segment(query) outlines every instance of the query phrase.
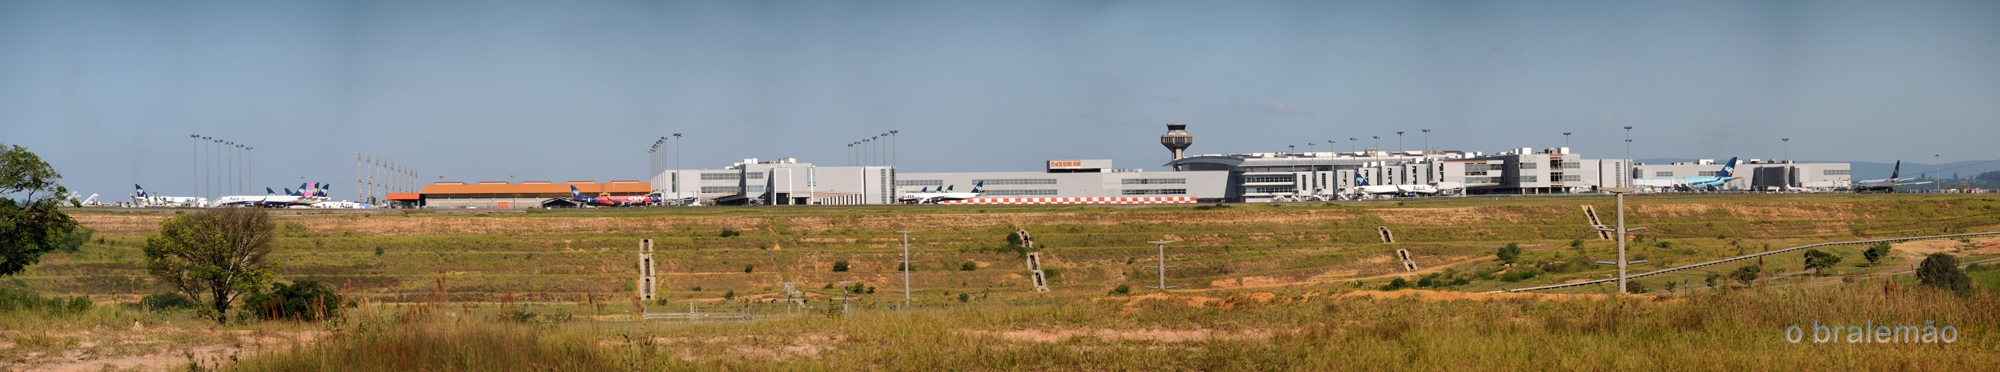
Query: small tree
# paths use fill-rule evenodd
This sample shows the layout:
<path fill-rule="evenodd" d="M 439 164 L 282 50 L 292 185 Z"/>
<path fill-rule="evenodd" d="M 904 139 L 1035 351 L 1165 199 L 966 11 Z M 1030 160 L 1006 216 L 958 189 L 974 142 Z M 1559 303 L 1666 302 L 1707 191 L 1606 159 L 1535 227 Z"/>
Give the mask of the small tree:
<path fill-rule="evenodd" d="M 78 225 L 59 209 L 68 190 L 58 184 L 61 175 L 35 154 L 19 146 L 0 145 L 0 276 L 15 274 L 38 262 L 41 255 L 67 245 Z"/>
<path fill-rule="evenodd" d="M 149 236 L 144 250 L 148 263 L 148 271 L 153 277 L 193 298 L 206 300 L 214 312 L 211 316 L 220 323 L 226 323 L 229 306 L 241 294 L 257 290 L 274 276 L 265 256 L 271 252 L 276 228 L 266 211 L 254 208 L 216 208 L 189 214 L 175 215 L 163 221 L 159 235 Z"/>
<path fill-rule="evenodd" d="M 1824 270 L 1832 267 L 1842 260 L 1839 256 L 1814 249 L 1810 249 L 1804 253 L 1805 261 L 1804 269 L 1815 271 L 1815 275 L 1823 275 Z"/>
<path fill-rule="evenodd" d="M 832 272 L 845 272 L 849 271 L 850 267 L 849 261 L 841 260 L 835 262 L 832 267 Z"/>
<path fill-rule="evenodd" d="M 743 270 L 744 273 L 752 273 L 754 270 L 754 264 L 746 264 L 746 265 Z"/>
<path fill-rule="evenodd" d="M 1731 278 L 1746 286 L 1748 286 L 1756 280 L 1760 278 L 1761 274 L 1761 266 L 1743 266 L 1731 273 Z"/>
<path fill-rule="evenodd" d="M 963 271 L 973 271 L 977 269 L 977 264 L 971 261 L 967 261 L 962 264 L 960 269 Z"/>
<path fill-rule="evenodd" d="M 1129 285 L 1125 284 L 1121 284 L 1110 291 L 1109 292 L 1110 295 L 1130 295 L 1130 289 Z"/>
<path fill-rule="evenodd" d="M 1917 275 L 1923 285 L 1952 291 L 1961 294 L 1969 294 L 1971 290 L 1970 278 L 1958 268 L 1955 257 L 1944 253 L 1933 253 L 1926 257 L 1920 264 Z"/>
<path fill-rule="evenodd" d="M 1504 263 L 1510 265 L 1514 264 L 1519 257 L 1522 250 L 1517 243 L 1509 243 L 1498 249 L 1496 253 L 1496 258 Z"/>
<path fill-rule="evenodd" d="M 1864 257 L 1869 263 L 1872 266 L 1888 255 L 1891 251 L 1891 245 L 1887 242 L 1878 242 L 1871 245 L 1864 253 Z"/>
<path fill-rule="evenodd" d="M 1713 272 L 1708 272 L 1704 280 L 1707 287 L 1712 288 L 1716 287 L 1722 277 L 1721 273 Z"/>

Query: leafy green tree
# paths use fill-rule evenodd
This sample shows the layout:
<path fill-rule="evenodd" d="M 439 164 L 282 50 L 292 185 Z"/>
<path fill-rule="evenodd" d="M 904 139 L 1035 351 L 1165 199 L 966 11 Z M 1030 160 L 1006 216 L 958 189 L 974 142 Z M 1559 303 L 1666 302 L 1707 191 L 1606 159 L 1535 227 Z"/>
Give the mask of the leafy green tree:
<path fill-rule="evenodd" d="M 67 190 L 58 184 L 61 175 L 35 154 L 19 146 L 0 145 L 0 276 L 16 274 L 39 261 L 41 255 L 71 243 L 72 234 L 78 227 L 75 221 L 59 210 Z"/>
<path fill-rule="evenodd" d="M 276 230 L 270 216 L 261 208 L 216 208 L 189 214 L 175 215 L 162 222 L 159 235 L 148 236 L 145 250 L 149 273 L 158 280 L 173 287 L 192 298 L 204 299 L 215 313 L 207 314 L 221 323 L 227 323 L 227 313 L 233 301 L 243 294 L 255 291 L 273 278 L 273 271 L 266 257 L 273 249 Z"/>
<path fill-rule="evenodd" d="M 1823 275 L 1823 271 L 1834 266 L 1842 260 L 1840 256 L 1814 249 L 1810 249 L 1804 253 L 1805 261 L 1804 269 L 1814 270 L 1816 274 Z"/>
<path fill-rule="evenodd" d="M 1731 273 L 1730 277 L 1742 284 L 1748 286 L 1761 277 L 1762 266 L 1744 266 Z"/>
<path fill-rule="evenodd" d="M 1517 243 L 1509 243 L 1498 249 L 1496 253 L 1496 258 L 1501 261 L 1509 265 L 1514 264 L 1521 254 L 1522 250 Z"/>
<path fill-rule="evenodd" d="M 1891 251 L 1891 245 L 1887 242 L 1878 242 L 1871 245 L 1864 253 L 1864 258 L 1869 262 L 1871 266 L 1878 263 L 1881 259 L 1886 257 Z"/>
<path fill-rule="evenodd" d="M 1942 253 L 1933 253 L 1928 256 L 1920 263 L 1917 276 L 1923 285 L 1944 289 L 1963 294 L 1969 294 L 1971 290 L 1970 278 L 1957 266 L 1956 258 L 1948 254 Z"/>

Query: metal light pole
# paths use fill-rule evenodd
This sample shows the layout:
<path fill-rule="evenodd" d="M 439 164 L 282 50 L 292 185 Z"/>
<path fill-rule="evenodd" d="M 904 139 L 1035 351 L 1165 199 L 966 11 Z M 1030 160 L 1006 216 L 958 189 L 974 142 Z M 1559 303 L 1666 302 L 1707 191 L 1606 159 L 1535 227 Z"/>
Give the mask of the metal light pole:
<path fill-rule="evenodd" d="M 1337 152 L 1337 150 L 1334 145 L 1337 141 L 1330 139 L 1326 141 L 1329 145 L 1329 152 Z"/>
<path fill-rule="evenodd" d="M 1421 129 L 1424 135 L 1424 148 L 1423 150 L 1426 155 L 1431 154 L 1432 148 L 1428 144 L 1428 134 L 1432 131 L 1429 129 Z"/>
<path fill-rule="evenodd" d="M 199 195 L 201 192 L 200 183 L 201 177 L 199 176 L 200 172 L 199 150 L 200 146 L 200 135 L 190 135 L 194 150 L 194 157 L 191 163 L 193 167 L 191 175 L 193 191 L 190 195 Z"/>
<path fill-rule="evenodd" d="M 891 151 L 890 155 L 891 161 L 891 168 L 897 167 L 899 158 L 897 156 L 897 146 L 896 135 L 900 132 L 897 130 L 890 130 L 888 133 L 891 140 Z"/>
<path fill-rule="evenodd" d="M 1380 150 L 1379 143 L 1380 137 L 1379 135 L 1377 136 L 1372 136 L 1374 140 L 1374 145 L 1371 149 L 1371 150 L 1378 151 Z"/>
<path fill-rule="evenodd" d="M 680 143 L 684 141 L 681 140 L 682 133 L 674 133 L 672 135 L 675 148 L 674 158 L 675 168 L 676 171 L 672 181 L 673 183 L 673 190 L 677 199 L 682 197 L 678 192 L 679 185 L 682 183 L 677 180 L 681 174 L 680 167 L 681 156 L 679 155 Z"/>
<path fill-rule="evenodd" d="M 1287 151 L 1290 153 L 1296 153 L 1296 145 L 1287 145 L 1289 150 Z"/>
<path fill-rule="evenodd" d="M 223 141 L 207 137 L 203 137 L 204 140 L 210 141 L 210 154 L 211 162 L 208 174 L 210 180 L 208 194 L 211 196 L 216 196 L 220 193 L 216 189 L 218 181 L 214 177 L 219 176 L 215 170 L 220 163 L 220 159 L 217 153 L 219 143 Z"/>
<path fill-rule="evenodd" d="M 250 185 L 254 185 L 254 147 L 245 146 L 244 148 L 246 157 L 246 184 Z"/>
<path fill-rule="evenodd" d="M 1176 242 L 1171 240 L 1158 240 L 1149 242 L 1158 246 L 1158 266 L 1148 266 L 1148 268 L 1158 268 L 1158 286 L 1150 286 L 1147 288 L 1152 288 L 1159 289 L 1163 291 L 1176 287 L 1166 285 L 1164 279 L 1164 272 L 1166 268 L 1175 267 L 1164 264 L 1164 244 Z"/>
<path fill-rule="evenodd" d="M 848 166 L 854 166 L 854 143 L 846 144 L 847 150 L 847 158 Z"/>
<path fill-rule="evenodd" d="M 1403 137 L 1404 131 L 1397 131 L 1398 138 L 1399 152 L 1406 152 L 1406 149 L 1403 144 Z"/>
<path fill-rule="evenodd" d="M 1562 132 L 1565 137 L 1565 143 L 1564 147 L 1569 147 L 1570 145 L 1569 140 L 1572 133 L 1573 132 Z"/>
<path fill-rule="evenodd" d="M 236 183 L 239 185 L 239 192 L 246 193 L 251 192 L 248 181 L 247 173 L 247 157 L 248 155 L 247 150 L 244 150 L 247 146 L 240 144 L 233 145 L 239 150 L 237 153 L 238 157 L 246 160 L 244 164 L 238 172 L 232 172 L 244 177 L 239 177 L 239 182 Z"/>
<path fill-rule="evenodd" d="M 1621 187 L 1630 187 L 1630 181 L 1633 171 L 1637 168 L 1632 164 L 1631 147 L 1632 140 L 1630 133 L 1632 126 L 1624 126 L 1626 133 L 1626 146 L 1627 154 L 1625 161 L 1627 169 L 1625 169 L 1621 178 Z"/>
<path fill-rule="evenodd" d="M 1628 193 L 1637 192 L 1635 188 L 1607 188 L 1603 191 L 1614 193 L 1617 201 L 1617 229 L 1599 229 L 1606 231 L 1612 231 L 1618 235 L 1618 255 L 1616 264 L 1618 269 L 1617 278 L 1618 290 L 1620 294 L 1627 293 L 1627 267 L 1629 262 L 1626 257 L 1626 251 L 1628 236 L 1630 232 L 1646 230 L 1642 227 L 1626 228 L 1623 212 L 1624 210 L 1623 196 Z"/>
<path fill-rule="evenodd" d="M 889 151 L 880 151 L 878 156 L 882 156 L 881 163 L 888 163 L 887 156 Z M 888 137 L 891 135 L 885 132 L 880 135 L 875 137 L 878 141 L 878 146 L 881 142 L 879 140 L 884 137 Z M 887 150 L 886 148 L 883 150 Z"/>
<path fill-rule="evenodd" d="M 1789 151 L 1788 146 L 1789 142 L 1789 138 L 1781 138 L 1781 142 L 1783 143 L 1783 150 L 1782 154 L 1787 161 L 1792 160 L 1789 156 Z"/>
<path fill-rule="evenodd" d="M 1316 143 L 1308 143 L 1309 149 L 1309 153 L 1315 152 L 1316 150 Z"/>
<path fill-rule="evenodd" d="M 1358 139 L 1350 137 L 1350 147 L 1351 151 L 1356 152 L 1358 152 L 1357 147 Z"/>

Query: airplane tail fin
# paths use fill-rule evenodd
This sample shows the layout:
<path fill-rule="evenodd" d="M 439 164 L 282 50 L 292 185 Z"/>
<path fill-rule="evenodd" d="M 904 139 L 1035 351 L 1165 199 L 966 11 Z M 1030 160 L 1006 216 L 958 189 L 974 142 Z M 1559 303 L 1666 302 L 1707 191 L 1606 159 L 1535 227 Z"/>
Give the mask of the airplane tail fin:
<path fill-rule="evenodd" d="M 267 196 L 273 196 L 277 195 L 271 188 L 267 187 L 266 189 L 267 193 Z"/>
<path fill-rule="evenodd" d="M 1732 177 L 1734 168 L 1738 165 L 1738 158 L 1732 157 L 1717 174 L 1718 177 L 1725 178 Z"/>
<path fill-rule="evenodd" d="M 976 182 L 972 192 L 976 194 L 983 193 L 983 181 L 981 182 Z"/>
<path fill-rule="evenodd" d="M 951 192 L 955 189 L 955 185 L 953 186 L 947 186 L 945 190 L 945 192 Z"/>
<path fill-rule="evenodd" d="M 1899 178 L 1900 168 L 1900 159 L 1895 164 L 1890 179 L 1893 180 Z"/>
<path fill-rule="evenodd" d="M 1366 179 L 1356 172 L 1355 177 L 1356 182 L 1360 186 L 1370 186 Z"/>
<path fill-rule="evenodd" d="M 572 197 L 580 199 L 582 196 L 580 192 L 576 186 L 572 185 L 570 187 L 571 189 Z"/>
<path fill-rule="evenodd" d="M 140 197 L 147 197 L 147 193 L 144 191 L 142 186 L 135 184 L 136 195 Z"/>

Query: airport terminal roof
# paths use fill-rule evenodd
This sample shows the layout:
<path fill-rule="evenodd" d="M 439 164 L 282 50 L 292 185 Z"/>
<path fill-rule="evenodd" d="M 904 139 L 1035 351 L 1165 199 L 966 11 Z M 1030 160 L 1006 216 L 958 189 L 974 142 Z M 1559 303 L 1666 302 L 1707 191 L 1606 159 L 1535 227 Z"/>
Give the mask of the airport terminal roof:
<path fill-rule="evenodd" d="M 581 193 L 592 195 L 600 193 L 627 194 L 643 194 L 651 192 L 650 183 L 634 181 L 614 181 L 606 183 L 587 181 L 574 181 L 562 183 L 531 183 L 515 184 L 503 182 L 484 181 L 478 183 L 470 184 L 462 182 L 441 182 L 425 185 L 419 193 L 426 195 L 517 194 L 554 194 L 567 195 L 570 191 L 570 186 L 574 185 Z"/>

